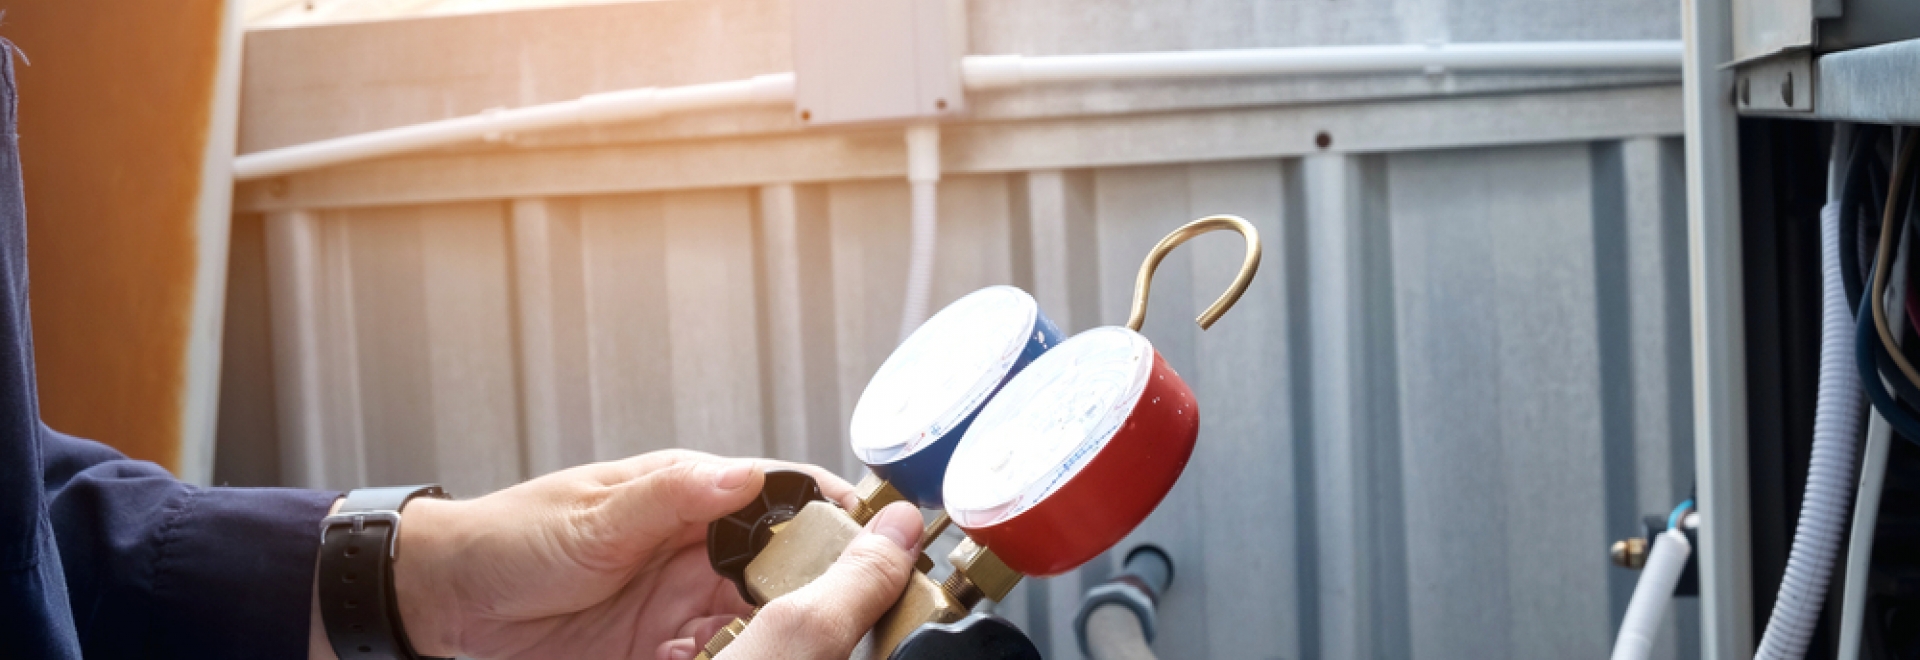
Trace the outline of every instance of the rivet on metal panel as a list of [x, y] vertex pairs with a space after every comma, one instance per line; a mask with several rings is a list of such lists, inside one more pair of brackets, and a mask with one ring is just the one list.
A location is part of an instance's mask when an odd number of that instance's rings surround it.
[[1325, 131], [1319, 131], [1315, 137], [1315, 143], [1318, 148], [1325, 149], [1331, 147], [1332, 139], [1329, 133]]

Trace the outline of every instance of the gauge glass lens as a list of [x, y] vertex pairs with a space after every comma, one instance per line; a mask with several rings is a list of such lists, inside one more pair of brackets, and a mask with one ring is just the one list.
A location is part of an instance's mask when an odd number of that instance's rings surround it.
[[911, 455], [953, 429], [984, 403], [1017, 361], [1031, 334], [1038, 311], [1036, 302], [1027, 293], [1011, 286], [992, 286], [973, 292], [942, 309], [912, 333], [877, 370], [856, 405], [848, 428], [855, 455], [869, 465], [890, 463]]
[[1120, 327], [1102, 327], [1075, 336], [1035, 360], [1019, 374], [981, 412], [956, 449], [944, 481], [944, 501], [957, 523], [971, 527], [988, 526], [1021, 513], [1068, 481], [1099, 453], [1129, 418], [1151, 374], [1154, 352], [1145, 336]]

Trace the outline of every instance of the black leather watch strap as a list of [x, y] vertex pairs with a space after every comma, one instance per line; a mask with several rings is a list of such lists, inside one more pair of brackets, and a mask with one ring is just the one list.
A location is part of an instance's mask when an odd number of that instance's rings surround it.
[[398, 538], [402, 509], [413, 497], [448, 497], [438, 485], [356, 489], [348, 494], [338, 512], [323, 520], [321, 545], [317, 568], [318, 595], [324, 628], [333, 649], [342, 660], [419, 659], [406, 637], [393, 584], [393, 565], [399, 555]]

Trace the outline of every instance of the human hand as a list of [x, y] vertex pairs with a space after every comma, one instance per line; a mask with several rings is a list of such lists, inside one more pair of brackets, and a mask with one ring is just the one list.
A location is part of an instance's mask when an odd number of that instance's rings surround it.
[[[661, 451], [624, 460], [582, 466], [550, 474], [471, 501], [415, 499], [406, 506], [393, 578], [403, 621], [416, 652], [432, 656], [596, 658], [687, 658], [722, 625], [751, 611], [730, 582], [711, 571], [703, 548], [707, 523], [743, 507], [759, 494], [766, 467], [801, 469], [815, 477], [825, 495], [845, 506], [853, 502], [852, 486], [818, 468], [713, 456], [687, 451]], [[838, 649], [851, 623], [843, 618], [821, 626], [815, 611], [873, 613], [838, 653], [841, 658], [899, 593], [912, 562], [903, 546], [917, 543], [920, 517], [908, 506], [876, 516], [877, 534], [863, 535], [822, 582], [834, 577], [832, 590], [811, 588], [766, 606], [753, 627], [810, 628], [790, 635], [778, 651], [756, 656], [746, 646], [728, 657], [793, 657], [792, 649]]]

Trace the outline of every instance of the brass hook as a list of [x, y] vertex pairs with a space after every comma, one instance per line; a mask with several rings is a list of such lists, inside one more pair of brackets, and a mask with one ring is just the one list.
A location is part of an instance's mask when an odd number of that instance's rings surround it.
[[1204, 331], [1237, 302], [1257, 271], [1261, 255], [1261, 245], [1257, 229], [1250, 223], [1240, 217], [1228, 215], [1214, 215], [1195, 220], [1175, 230], [1160, 241], [1149, 253], [1138, 274], [1131, 313], [1127, 327], [1138, 332], [1144, 322], [1152, 275], [1163, 258], [1175, 248], [1193, 237], [1213, 231], [1232, 230], [1242, 234], [1246, 243], [1246, 252], [1239, 272], [1228, 289], [1195, 320]]

